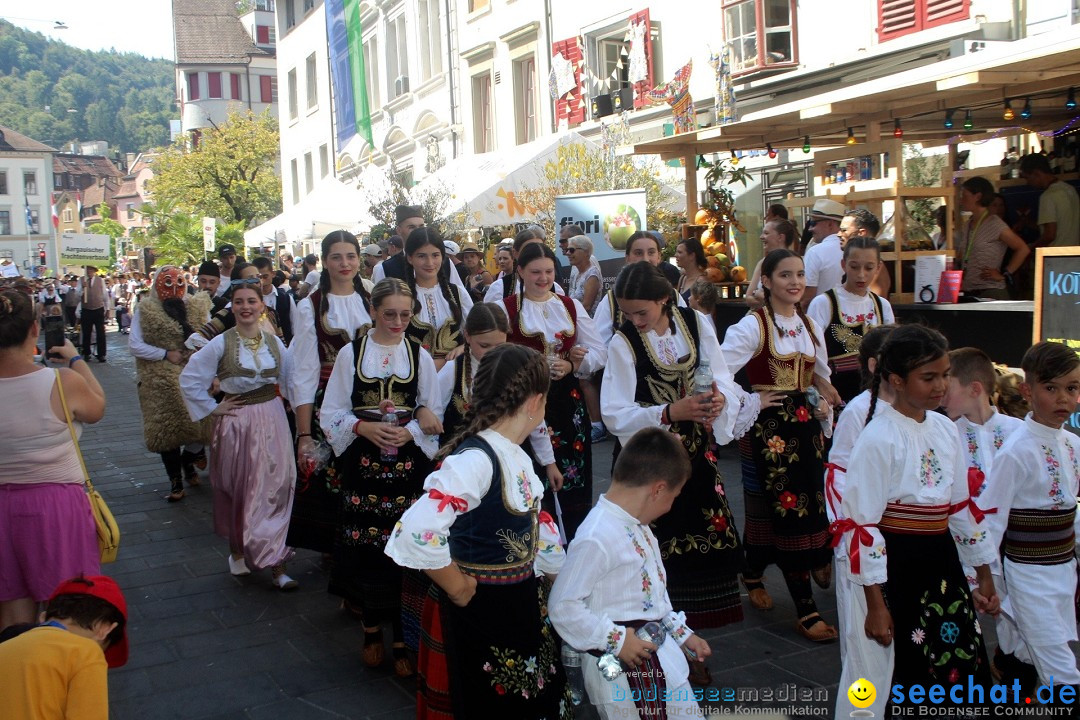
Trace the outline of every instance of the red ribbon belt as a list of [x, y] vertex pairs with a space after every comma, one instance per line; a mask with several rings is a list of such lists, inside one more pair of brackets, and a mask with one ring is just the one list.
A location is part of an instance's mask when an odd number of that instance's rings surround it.
[[844, 534], [849, 531], [854, 531], [848, 549], [848, 554], [852, 573], [857, 574], [861, 573], [860, 550], [860, 545], [870, 547], [873, 542], [873, 537], [867, 529], [876, 525], [860, 525], [850, 518], [844, 518], [835, 521], [829, 525], [829, 531], [832, 536], [831, 547], [836, 548], [840, 543]]
[[468, 505], [466, 499], [443, 493], [436, 489], [431, 489], [428, 494], [428, 498], [439, 501], [437, 511], [441, 513], [448, 505], [454, 508], [458, 513], [465, 513], [468, 509]]
[[550, 514], [546, 511], [540, 511], [538, 518], [540, 523], [547, 525], [552, 532], [556, 533], [558, 532], [556, 523]]
[[826, 498], [833, 512], [834, 517], [839, 517], [838, 507], [842, 501], [842, 497], [835, 488], [835, 473], [838, 471], [846, 474], [847, 469], [833, 463], [827, 462], [824, 466], [828, 471], [826, 476], [825, 485]]
[[975, 467], [969, 467], [967, 473], [967, 482], [969, 494], [968, 499], [960, 503], [950, 506], [950, 514], [954, 514], [968, 508], [976, 524], [981, 524], [987, 514], [995, 514], [998, 512], [997, 508], [991, 508], [984, 511], [976, 505], [975, 498], [985, 479], [985, 474], [979, 469]]

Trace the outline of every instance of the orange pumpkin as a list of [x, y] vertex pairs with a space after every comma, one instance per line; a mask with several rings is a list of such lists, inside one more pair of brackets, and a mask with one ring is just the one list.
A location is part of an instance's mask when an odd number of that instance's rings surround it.
[[711, 211], [706, 208], [702, 208], [697, 211], [693, 222], [698, 225], [705, 225], [709, 223], [711, 219]]
[[730, 269], [731, 278], [733, 282], [742, 283], [747, 281], [747, 272], [745, 267], [741, 266], [735, 266]]
[[713, 283], [720, 283], [724, 281], [724, 276], [722, 270], [717, 267], [709, 267], [705, 272], [707, 280]]
[[713, 255], [707, 255], [707, 264], [709, 268], [719, 268], [720, 265], [718, 259]]
[[703, 247], [707, 246], [717, 241], [713, 228], [709, 227], [704, 230], [700, 238], [700, 241]]

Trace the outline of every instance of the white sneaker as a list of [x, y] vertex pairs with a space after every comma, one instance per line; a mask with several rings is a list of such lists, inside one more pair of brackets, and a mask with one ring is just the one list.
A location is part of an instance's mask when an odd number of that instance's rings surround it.
[[286, 574], [282, 573], [274, 576], [272, 580], [274, 585], [281, 591], [288, 591], [296, 589], [299, 587], [299, 583]]
[[234, 576], [244, 576], [249, 575], [251, 571], [246, 565], [244, 558], [241, 558], [237, 560], [230, 555], [228, 561], [230, 573]]

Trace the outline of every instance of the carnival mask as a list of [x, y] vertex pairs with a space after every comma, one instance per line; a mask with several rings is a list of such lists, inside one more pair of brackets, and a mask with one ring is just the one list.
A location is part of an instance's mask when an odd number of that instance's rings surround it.
[[158, 298], [162, 301], [173, 299], [182, 299], [186, 291], [186, 286], [181, 274], [180, 270], [174, 267], [165, 267], [160, 270], [155, 279], [154, 288]]

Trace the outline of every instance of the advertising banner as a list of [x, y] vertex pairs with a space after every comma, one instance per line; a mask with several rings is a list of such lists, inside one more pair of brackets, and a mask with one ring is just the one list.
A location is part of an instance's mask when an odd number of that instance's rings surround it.
[[59, 240], [60, 254], [60, 264], [69, 266], [92, 265], [103, 268], [109, 264], [111, 239], [108, 235], [100, 234], [88, 234], [62, 233]]
[[555, 230], [558, 234], [565, 225], [578, 224], [593, 243], [593, 256], [599, 261], [606, 288], [611, 285], [624, 263], [627, 240], [633, 233], [647, 228], [646, 192], [643, 188], [560, 196], [556, 197], [555, 204], [556, 219]]

